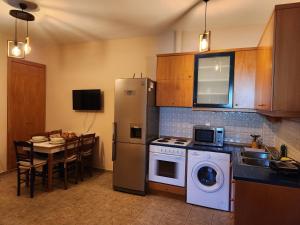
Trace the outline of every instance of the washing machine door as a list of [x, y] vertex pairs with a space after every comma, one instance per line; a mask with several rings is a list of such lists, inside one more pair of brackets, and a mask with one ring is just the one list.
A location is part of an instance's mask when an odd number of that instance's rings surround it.
[[222, 171], [219, 166], [214, 163], [210, 162], [199, 162], [199, 163], [195, 165], [192, 171], [192, 179], [195, 185], [201, 190], [205, 192], [215, 192], [222, 188], [224, 181], [224, 176]]

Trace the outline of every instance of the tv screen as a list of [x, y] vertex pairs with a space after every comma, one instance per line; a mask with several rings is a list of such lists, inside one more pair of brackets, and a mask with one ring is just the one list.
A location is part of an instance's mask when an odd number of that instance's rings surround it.
[[99, 89], [96, 89], [92, 90], [73, 90], [73, 110], [101, 110], [101, 90]]

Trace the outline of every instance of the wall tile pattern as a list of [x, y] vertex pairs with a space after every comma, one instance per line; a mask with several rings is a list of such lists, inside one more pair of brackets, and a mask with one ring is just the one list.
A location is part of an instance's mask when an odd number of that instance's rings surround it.
[[225, 127], [225, 141], [241, 143], [250, 143], [251, 139], [250, 134], [258, 134], [262, 136], [264, 143], [271, 146], [275, 146], [275, 134], [274, 134], [276, 126], [258, 114], [254, 113], [228, 112], [216, 112], [198, 111], [194, 111], [190, 108], [176, 108], [162, 107], [160, 110], [160, 135], [163, 136], [192, 137], [192, 130], [194, 125], [207, 125]]

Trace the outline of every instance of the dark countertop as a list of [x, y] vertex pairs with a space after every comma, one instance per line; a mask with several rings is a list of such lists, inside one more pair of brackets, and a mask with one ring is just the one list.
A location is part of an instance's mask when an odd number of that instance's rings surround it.
[[243, 165], [239, 163], [239, 156], [241, 149], [242, 151], [243, 146], [231, 145], [226, 144], [223, 148], [219, 148], [206, 146], [199, 146], [191, 144], [186, 148], [191, 150], [208, 151], [226, 153], [231, 154], [233, 171], [233, 179], [267, 184], [285, 186], [289, 187], [300, 188], [300, 176], [296, 177], [291, 177], [278, 174], [274, 171], [269, 168], [255, 166]]

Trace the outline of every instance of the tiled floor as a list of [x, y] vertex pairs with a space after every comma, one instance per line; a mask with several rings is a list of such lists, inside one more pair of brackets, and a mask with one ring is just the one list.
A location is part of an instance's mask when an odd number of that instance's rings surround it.
[[76, 185], [71, 184], [69, 190], [64, 190], [61, 185], [56, 187], [54, 191], [49, 193], [43, 191], [41, 185], [37, 185], [36, 196], [31, 200], [27, 191], [23, 188], [20, 198], [16, 196], [16, 177], [15, 173], [0, 175], [0, 225], [23, 225], [36, 224], [40, 225], [51, 224], [58, 225], [63, 224], [86, 225], [233, 225], [232, 213], [223, 212], [190, 205], [181, 200], [159, 195], [148, 195], [144, 197], [112, 191], [112, 174], [108, 172], [103, 173], [95, 173], [93, 177], [85, 180]]

